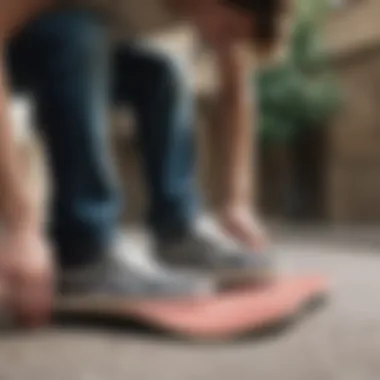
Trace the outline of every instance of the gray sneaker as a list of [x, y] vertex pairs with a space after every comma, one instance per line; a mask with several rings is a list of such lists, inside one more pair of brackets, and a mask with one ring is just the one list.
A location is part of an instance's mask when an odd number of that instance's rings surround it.
[[63, 274], [60, 283], [60, 293], [56, 306], [57, 311], [105, 311], [119, 310], [130, 302], [174, 298], [193, 298], [213, 294], [214, 290], [213, 281], [200, 276], [195, 276], [170, 270], [157, 262], [150, 256], [149, 252], [142, 252], [138, 250], [126, 251], [123, 243], [119, 241], [117, 245], [103, 261], [91, 266]]
[[210, 228], [197, 228], [188, 232], [186, 235], [176, 239], [162, 239], [158, 241], [158, 254], [161, 260], [166, 264], [178, 269], [183, 268], [192, 269], [204, 274], [211, 274], [221, 288], [239, 285], [258, 283], [263, 283], [269, 281], [274, 277], [275, 271], [272, 261], [268, 254], [254, 252], [223, 235], [217, 228], [208, 226]]

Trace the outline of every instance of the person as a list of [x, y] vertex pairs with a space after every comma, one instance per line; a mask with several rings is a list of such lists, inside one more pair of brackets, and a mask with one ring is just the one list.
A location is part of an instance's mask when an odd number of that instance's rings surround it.
[[[103, 32], [99, 33], [99, 25], [88, 12], [55, 9], [43, 15], [15, 35], [13, 31], [34, 13], [45, 6], [44, 2], [19, 0], [10, 10], [7, 5], [0, 5], [2, 58], [7, 55], [16, 80], [31, 90], [37, 102], [37, 110], [51, 157], [55, 191], [51, 234], [60, 266], [63, 270], [62, 282], [64, 291], [75, 296], [106, 295], [109, 302], [114, 302], [115, 298], [181, 295], [191, 296], [211, 291], [209, 282], [164, 270], [157, 262], [142, 263], [132, 252], [125, 253], [121, 244], [122, 261], [114, 260], [113, 250], [118, 208], [117, 196], [109, 166], [105, 141], [106, 69], [107, 53], [98, 47], [103, 45]], [[266, 259], [224, 246], [219, 247], [193, 231], [193, 214], [196, 210], [192, 203], [194, 193], [188, 194], [192, 184], [192, 159], [181, 161], [172, 160], [175, 152], [183, 148], [183, 132], [189, 127], [185, 109], [178, 107], [174, 115], [165, 109], [168, 104], [157, 102], [148, 114], [149, 100], [157, 96], [164, 103], [168, 98], [181, 100], [167, 77], [156, 88], [165, 92], [144, 97], [142, 80], [134, 83], [135, 94], [131, 98], [145, 110], [145, 123], [140, 123], [141, 141], [145, 156], [145, 166], [152, 193], [151, 225], [155, 226], [160, 256], [168, 264], [191, 264], [202, 269], [215, 269], [220, 273], [233, 274], [261, 273], [267, 266]], [[2, 193], [0, 204], [5, 229], [0, 243], [0, 271], [10, 284], [12, 308], [21, 316], [26, 315], [29, 321], [38, 321], [46, 315], [52, 295], [52, 256], [43, 224], [20, 174], [21, 170], [7, 115], [8, 96], [5, 88], [4, 59], [1, 63], [0, 136], [0, 178]], [[243, 12], [228, 9], [215, 3], [182, 3], [177, 5], [204, 33], [220, 57], [230, 56], [232, 43], [221, 42], [226, 36], [222, 29], [237, 30], [236, 37], [251, 34], [251, 16], [247, 18]], [[128, 65], [139, 61], [130, 58], [136, 51], [124, 50], [116, 53], [116, 67], [115, 96], [128, 97]], [[183, 117], [183, 128], [153, 129], [154, 114], [164, 113], [162, 120]], [[69, 34], [63, 39], [64, 21], [71, 19]], [[218, 25], [209, 22], [208, 11], [214, 12], [214, 20], [224, 20]], [[156, 152], [157, 161], [149, 160], [148, 153]], [[83, 22], [90, 27], [78, 35]], [[157, 69], [149, 73], [153, 79], [157, 79]], [[187, 202], [174, 203], [181, 198]]]

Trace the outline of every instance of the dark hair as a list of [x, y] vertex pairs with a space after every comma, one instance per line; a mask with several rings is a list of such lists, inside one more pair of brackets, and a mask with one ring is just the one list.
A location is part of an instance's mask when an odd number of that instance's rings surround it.
[[254, 42], [258, 49], [263, 50], [270, 49], [275, 44], [279, 37], [279, 17], [283, 9], [283, 0], [221, 0], [226, 5], [233, 6], [247, 12], [251, 12], [255, 17], [255, 26], [253, 38]]

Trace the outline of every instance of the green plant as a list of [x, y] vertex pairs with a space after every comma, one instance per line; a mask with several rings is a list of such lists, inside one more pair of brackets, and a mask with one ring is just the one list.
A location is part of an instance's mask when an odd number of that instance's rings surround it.
[[333, 74], [330, 69], [328, 57], [323, 48], [323, 26], [326, 15], [329, 10], [327, 0], [298, 0], [296, 19], [293, 27], [290, 45], [287, 56], [276, 66], [268, 67], [261, 70], [256, 77], [256, 83], [261, 114], [260, 135], [263, 141], [268, 143], [293, 140], [301, 129], [325, 125], [339, 104], [340, 97], [337, 84]]

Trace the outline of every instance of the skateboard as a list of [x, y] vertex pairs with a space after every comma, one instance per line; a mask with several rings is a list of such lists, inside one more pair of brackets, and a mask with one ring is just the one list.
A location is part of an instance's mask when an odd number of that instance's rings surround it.
[[328, 281], [322, 276], [293, 275], [279, 278], [268, 284], [260, 286], [250, 286], [199, 299], [185, 300], [180, 299], [148, 301], [128, 300], [114, 303], [90, 300], [66, 300], [62, 298], [56, 302], [55, 311], [58, 315], [112, 317], [124, 319], [136, 322], [169, 334], [192, 340], [230, 340], [249, 334], [259, 333], [285, 325], [301, 314], [306, 307], [324, 299], [329, 290]]

